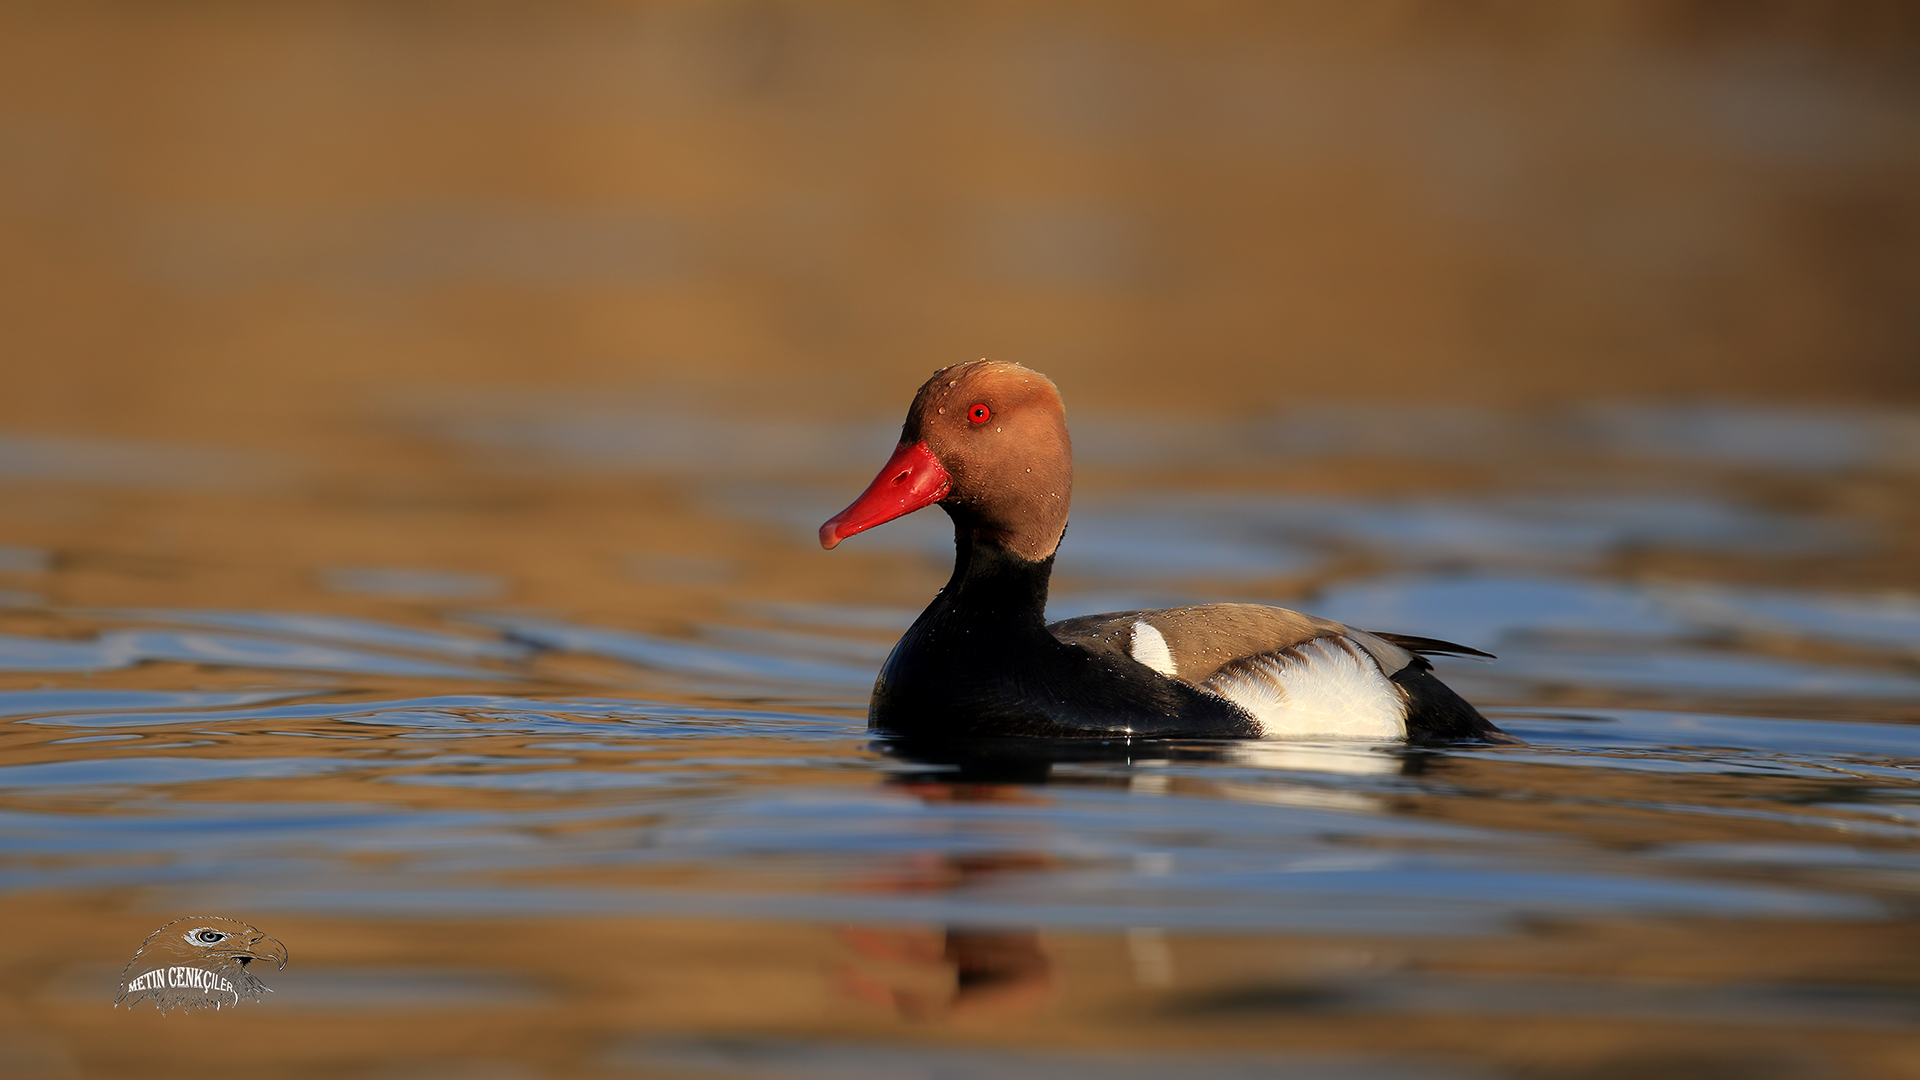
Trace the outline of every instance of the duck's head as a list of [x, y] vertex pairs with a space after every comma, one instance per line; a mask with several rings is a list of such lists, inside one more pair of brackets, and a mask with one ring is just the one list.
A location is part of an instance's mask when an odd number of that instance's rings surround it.
[[941, 369], [919, 389], [909, 410], [899, 444], [877, 477], [854, 503], [821, 526], [821, 545], [829, 550], [848, 537], [938, 502], [952, 517], [960, 534], [1000, 543], [1024, 559], [1036, 561], [1052, 556], [1066, 525], [1072, 482], [1071, 448], [1060, 395], [1050, 379], [1019, 365], [982, 359]]

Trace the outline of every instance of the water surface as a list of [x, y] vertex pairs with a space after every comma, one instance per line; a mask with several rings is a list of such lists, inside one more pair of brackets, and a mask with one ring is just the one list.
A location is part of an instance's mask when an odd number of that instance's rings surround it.
[[[1453, 438], [1451, 422], [1338, 451], [1288, 441], [1303, 412], [1250, 423], [1235, 438], [1260, 449], [1229, 471], [1203, 469], [1220, 425], [1087, 416], [1078, 506], [1059, 564], [1053, 614], [1230, 598], [1296, 604], [1361, 626], [1457, 639], [1500, 654], [1497, 663], [1441, 660], [1442, 674], [1526, 744], [1445, 749], [1314, 743], [1111, 745], [1047, 756], [945, 754], [878, 743], [864, 728], [865, 693], [890, 644], [945, 576], [945, 521], [929, 512], [819, 553], [810, 531], [856, 492], [891, 441], [884, 419], [814, 423], [800, 456], [681, 454], [685, 441], [603, 436], [648, 424], [544, 407], [538, 424], [479, 410], [418, 428], [376, 482], [312, 460], [248, 479], [191, 447], [152, 455], [47, 449], [10, 457], [0, 578], [0, 905], [20, 933], [5, 947], [8, 1068], [23, 1075], [198, 1072], [238, 1054], [260, 1075], [877, 1077], [1294, 1076], [1307, 1078], [1897, 1075], [1920, 1049], [1920, 595], [1912, 592], [1919, 471], [1890, 414], [1834, 429], [1832, 412], [1589, 411], [1584, 427], [1488, 413], [1494, 449]], [[247, 919], [288, 943], [294, 961], [250, 1016], [168, 1018], [108, 1010], [119, 965], [158, 923], [199, 911]], [[731, 446], [746, 422], [693, 417], [674, 429]], [[1774, 435], [1832, 451], [1777, 456]]]

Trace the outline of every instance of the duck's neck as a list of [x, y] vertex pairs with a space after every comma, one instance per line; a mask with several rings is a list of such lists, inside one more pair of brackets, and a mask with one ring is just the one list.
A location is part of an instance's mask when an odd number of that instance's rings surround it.
[[1013, 731], [1028, 731], [1036, 723], [1047, 726], [1053, 711], [1076, 709], [1052, 688], [1064, 646], [1047, 631], [1043, 620], [1053, 557], [1030, 561], [995, 539], [977, 537], [965, 528], [957, 530], [955, 567], [952, 577], [897, 644], [877, 677], [869, 712], [870, 724], [890, 731], [942, 735], [992, 732], [997, 724], [1010, 724]]
[[1050, 554], [1040, 560], [1025, 559], [1012, 548], [995, 539], [981, 537], [966, 527], [957, 527], [956, 532], [956, 557], [954, 573], [929, 612], [942, 608], [947, 622], [978, 623], [995, 628], [1009, 639], [1031, 632], [1044, 633], [1046, 603], [1054, 557]]

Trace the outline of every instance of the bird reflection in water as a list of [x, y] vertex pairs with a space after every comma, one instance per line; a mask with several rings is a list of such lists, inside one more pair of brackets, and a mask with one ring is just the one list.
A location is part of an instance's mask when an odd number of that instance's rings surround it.
[[[860, 960], [843, 973], [842, 986], [857, 999], [890, 1007], [910, 1021], [991, 1019], [1030, 1014], [1052, 998], [1056, 983], [1053, 966], [1036, 929], [951, 926], [943, 928], [846, 928], [841, 935]], [[980, 884], [1002, 875], [1042, 872], [1059, 868], [1060, 860], [1044, 851], [929, 855], [912, 861], [897, 873], [868, 883], [868, 888], [890, 892], [945, 892]], [[989, 803], [1045, 806], [1053, 802], [1032, 785], [1029, 771], [1015, 777], [991, 770], [968, 769], [958, 773], [919, 773], [895, 778], [890, 782], [928, 804]]]
[[[1014, 739], [883, 740], [876, 749], [922, 768], [892, 776], [885, 783], [930, 805], [977, 804], [1042, 807], [1053, 805], [1048, 785], [1096, 786], [1165, 794], [1166, 776], [1158, 770], [1098, 769], [1058, 775], [1054, 767], [1067, 764], [1140, 766], [1202, 761], [1233, 764], [1279, 775], [1265, 782], [1207, 782], [1211, 794], [1241, 801], [1276, 803], [1367, 813], [1389, 813], [1395, 810], [1376, 796], [1313, 783], [1287, 782], [1278, 776], [1312, 774], [1324, 776], [1421, 775], [1441, 760], [1435, 753], [1400, 746], [1226, 741], [1110, 741]], [[1056, 983], [1053, 964], [1036, 929], [968, 926], [908, 929], [848, 928], [841, 935], [860, 960], [842, 972], [842, 986], [857, 999], [891, 1007], [910, 1021], [1027, 1016], [1051, 999]], [[868, 890], [894, 893], [946, 893], [979, 886], [1003, 875], [1043, 873], [1066, 868], [1059, 858], [1042, 850], [925, 854], [909, 859], [887, 876], [867, 879]], [[1154, 943], [1130, 940], [1131, 951]]]
[[845, 971], [841, 985], [860, 1000], [892, 1007], [907, 1020], [926, 1021], [1026, 1014], [1047, 1002], [1055, 989], [1052, 962], [1042, 946], [1037, 929], [976, 929], [950, 927], [942, 930], [878, 930], [852, 927], [842, 932], [847, 943], [865, 963]]

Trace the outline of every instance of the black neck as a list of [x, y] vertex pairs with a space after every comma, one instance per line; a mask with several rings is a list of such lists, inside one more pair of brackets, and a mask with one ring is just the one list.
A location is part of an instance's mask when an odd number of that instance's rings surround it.
[[1031, 674], [1062, 646], [1045, 629], [1044, 612], [1053, 559], [1030, 562], [995, 540], [976, 538], [964, 527], [956, 528], [956, 561], [953, 576], [896, 645], [876, 683], [870, 718], [884, 727], [941, 730], [953, 724], [963, 728], [980, 716], [999, 716], [1008, 696], [1029, 687]]
[[1025, 559], [997, 540], [978, 537], [956, 522], [956, 559], [953, 574], [933, 607], [944, 609], [945, 619], [969, 623], [978, 620], [996, 627], [1002, 635], [1012, 631], [1015, 637], [1031, 631], [1044, 632], [1046, 604], [1054, 556], [1035, 561]]

